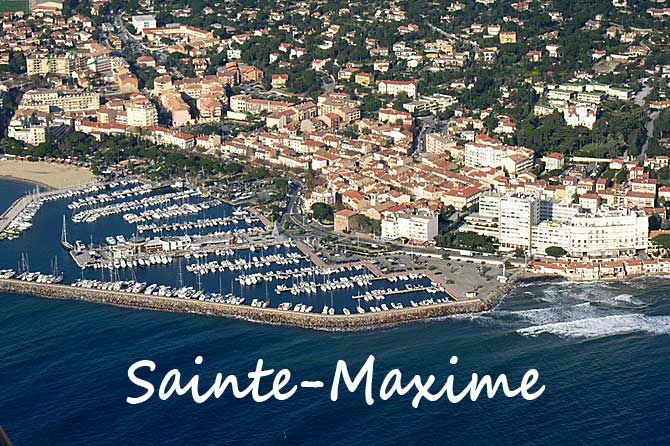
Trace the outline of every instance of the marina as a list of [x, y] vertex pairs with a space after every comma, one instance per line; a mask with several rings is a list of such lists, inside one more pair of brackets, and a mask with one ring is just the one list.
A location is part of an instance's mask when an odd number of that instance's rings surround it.
[[[39, 203], [26, 230], [35, 231], [35, 242], [44, 247], [47, 256], [36, 256], [28, 243], [20, 239], [3, 242], [3, 247], [17, 259], [18, 273], [0, 272], [0, 279], [23, 283], [53, 285], [83, 291], [112, 292], [148, 299], [167, 299], [247, 308], [316, 316], [354, 318], [381, 313], [405, 312], [458, 303], [464, 299], [430, 271], [411, 271], [385, 274], [374, 262], [348, 262], [330, 265], [315, 253], [307, 243], [277, 234], [272, 223], [247, 207], [229, 205], [228, 198], [199, 187], [189, 187], [180, 181], [170, 184], [151, 184], [132, 179], [90, 185], [71, 191], [53, 191]], [[63, 271], [55, 275], [38, 272], [52, 270], [54, 256]]]

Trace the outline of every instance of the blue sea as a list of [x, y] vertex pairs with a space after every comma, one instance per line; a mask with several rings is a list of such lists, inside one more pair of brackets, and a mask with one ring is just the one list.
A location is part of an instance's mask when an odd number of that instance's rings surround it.
[[[117, 308], [83, 302], [55, 301], [25, 296], [0, 295], [0, 423], [16, 445], [311, 445], [554, 445], [670, 445], [670, 336], [670, 278], [649, 278], [620, 283], [594, 284], [540, 283], [519, 287], [493, 312], [352, 333], [325, 333], [285, 327], [259, 325], [221, 318]], [[375, 356], [375, 397], [386, 372], [398, 367], [407, 381], [414, 375], [435, 375], [440, 385], [453, 373], [457, 387], [466, 385], [472, 373], [497, 375], [504, 372], [512, 383], [518, 383], [527, 369], [536, 368], [546, 392], [533, 402], [499, 396], [452, 404], [445, 399], [435, 402], [423, 401], [416, 410], [410, 405], [413, 394], [367, 405], [362, 390], [351, 394], [342, 390], [338, 402], [330, 401], [330, 386], [337, 360], [345, 360], [353, 374], [371, 354]], [[256, 403], [249, 399], [237, 400], [228, 393], [199, 405], [187, 396], [161, 400], [156, 397], [141, 405], [129, 406], [124, 399], [143, 393], [127, 379], [128, 366], [144, 358], [156, 362], [157, 371], [141, 375], [157, 386], [168, 369], [179, 368], [186, 380], [198, 372], [202, 383], [212, 383], [215, 373], [236, 374], [242, 383], [261, 357], [266, 368], [291, 370], [293, 384], [305, 380], [323, 380], [324, 389], [299, 389], [290, 400]], [[15, 267], [18, 250], [30, 250], [32, 263], [48, 265], [52, 253], [45, 250], [37, 225], [14, 242], [0, 242], [0, 267]], [[4, 208], [33, 186], [4, 180], [0, 184], [0, 208]], [[38, 216], [51, 223], [58, 237], [61, 216], [45, 207]], [[203, 365], [194, 365], [196, 355], [204, 356]], [[448, 364], [452, 355], [460, 357], [457, 365]]]

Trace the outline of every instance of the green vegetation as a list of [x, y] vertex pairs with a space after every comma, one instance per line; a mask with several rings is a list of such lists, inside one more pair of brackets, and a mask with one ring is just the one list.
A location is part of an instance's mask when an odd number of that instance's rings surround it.
[[496, 239], [470, 232], [460, 232], [458, 233], [449, 233], [436, 236], [436, 242], [438, 246], [456, 249], [461, 249], [488, 253], [492, 253], [496, 252], [498, 247]]
[[670, 249], [670, 234], [660, 234], [655, 237], [652, 240], [654, 243], [666, 249]]
[[665, 109], [660, 112], [658, 117], [654, 123], [654, 131], [652, 136], [651, 134], [650, 142], [647, 151], [648, 156], [666, 155], [664, 156], [670, 155], [670, 142], [668, 139], [670, 136], [670, 109]]
[[246, 167], [236, 162], [223, 162], [217, 158], [178, 151], [169, 147], [159, 146], [133, 136], [113, 137], [103, 137], [101, 141], [97, 141], [90, 136], [80, 132], [73, 132], [59, 142], [50, 140], [35, 147], [25, 146], [20, 142], [7, 137], [0, 140], [0, 150], [9, 154], [22, 156], [54, 158], [72, 157], [77, 159], [90, 161], [95, 172], [103, 171], [106, 166], [123, 163], [134, 173], [145, 173], [155, 178], [166, 178], [177, 175], [191, 174], [209, 176], [227, 176], [243, 174], [245, 179], [261, 179], [268, 173], [262, 168]]
[[359, 213], [356, 217], [356, 221], [358, 226], [356, 231], [377, 234], [381, 234], [381, 222], [379, 221], [373, 220]]
[[528, 116], [519, 123], [516, 138], [518, 144], [534, 149], [540, 155], [554, 151], [574, 155], [601, 158], [620, 157], [627, 149], [629, 154], [634, 155], [639, 154], [646, 137], [645, 122], [639, 118], [641, 109], [631, 104], [618, 101], [608, 101], [602, 104], [603, 109], [602, 113], [592, 130], [582, 127], [570, 127], [566, 125], [561, 114], [557, 112], [545, 117]]
[[333, 208], [325, 203], [314, 203], [311, 207], [312, 214], [315, 219], [323, 223], [328, 222], [333, 222]]
[[649, 217], [649, 231], [653, 231], [661, 229], [662, 219], [659, 215], [655, 214], [654, 214]]
[[0, 13], [8, 12], [25, 11], [27, 12], [29, 3], [28, 0], [3, 0], [0, 4]]
[[553, 246], [546, 248], [545, 252], [548, 256], [555, 257], [562, 257], [566, 255], [568, 253], [561, 247], [556, 246]]
[[0, 72], [16, 74], [21, 74], [26, 72], [26, 62], [25, 57], [22, 52], [12, 51], [9, 56], [9, 64], [0, 65]]

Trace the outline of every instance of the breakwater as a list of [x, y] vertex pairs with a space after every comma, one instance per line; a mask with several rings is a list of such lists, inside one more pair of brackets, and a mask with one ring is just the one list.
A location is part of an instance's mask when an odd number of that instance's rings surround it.
[[317, 330], [336, 331], [358, 330], [460, 314], [481, 312], [490, 309], [490, 305], [479, 299], [461, 300], [447, 303], [401, 309], [384, 312], [344, 315], [325, 315], [314, 313], [301, 313], [268, 308], [261, 308], [193, 300], [148, 296], [144, 295], [102, 290], [76, 288], [66, 285], [46, 284], [3, 279], [0, 283], [0, 292], [29, 295], [53, 299], [78, 300], [117, 306], [150, 310], [189, 313], [227, 317], [260, 323], [284, 325]]

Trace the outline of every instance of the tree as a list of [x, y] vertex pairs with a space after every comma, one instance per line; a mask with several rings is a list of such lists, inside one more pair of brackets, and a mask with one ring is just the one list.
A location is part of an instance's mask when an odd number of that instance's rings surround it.
[[660, 234], [655, 237], [652, 240], [654, 243], [666, 249], [670, 249], [670, 234]]
[[552, 246], [547, 248], [546, 247], [545, 253], [546, 251], [546, 254], [552, 257], [562, 257], [566, 255], [568, 253], [561, 247], [556, 246]]
[[5, 65], [0, 65], [0, 72], [6, 72], [14, 74], [18, 74], [25, 73], [26, 69], [26, 61], [25, 57], [22, 52], [14, 51], [9, 54], [9, 63]]
[[658, 230], [661, 228], [662, 220], [660, 216], [656, 214], [654, 214], [649, 217], [649, 230], [653, 231]]
[[411, 102], [412, 99], [403, 91], [403, 92], [398, 93], [395, 98], [393, 104], [393, 109], [401, 111], [403, 111], [403, 105], [409, 102]]
[[324, 203], [314, 203], [311, 207], [312, 214], [314, 218], [321, 222], [328, 221], [333, 221], [333, 209], [331, 206]]

